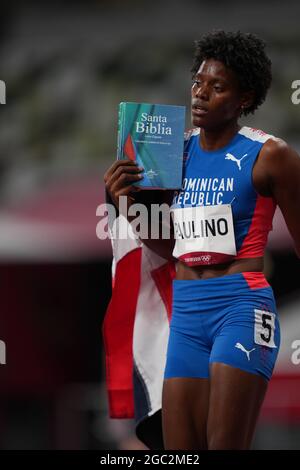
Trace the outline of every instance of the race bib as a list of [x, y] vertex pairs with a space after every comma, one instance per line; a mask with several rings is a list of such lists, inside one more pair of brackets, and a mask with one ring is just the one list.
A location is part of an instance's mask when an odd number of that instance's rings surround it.
[[226, 262], [236, 255], [236, 250], [232, 212], [231, 205], [200, 206], [179, 208], [173, 208], [171, 211], [173, 219], [175, 244], [173, 252], [173, 256], [183, 261], [190, 266], [205, 264], [218, 264]]
[[275, 325], [275, 314], [272, 312], [256, 309], [254, 309], [255, 319], [255, 328], [254, 339], [255, 343], [263, 346], [267, 346], [271, 348], [277, 348], [274, 341]]

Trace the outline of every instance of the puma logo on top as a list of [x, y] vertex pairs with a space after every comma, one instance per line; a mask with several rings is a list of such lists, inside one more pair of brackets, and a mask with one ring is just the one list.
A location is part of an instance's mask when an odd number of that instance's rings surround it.
[[229, 153], [227, 153], [225, 159], [228, 160], [234, 161], [237, 165], [240, 171], [241, 169], [241, 162], [243, 159], [244, 158], [248, 155], [247, 153], [243, 155], [240, 159], [236, 158], [233, 154]]
[[241, 350], [242, 351], [247, 355], [248, 361], [250, 361], [250, 353], [256, 349], [257, 348], [254, 348], [248, 351], [242, 344], [238, 342], [238, 343], [235, 344], [235, 346], [236, 348]]

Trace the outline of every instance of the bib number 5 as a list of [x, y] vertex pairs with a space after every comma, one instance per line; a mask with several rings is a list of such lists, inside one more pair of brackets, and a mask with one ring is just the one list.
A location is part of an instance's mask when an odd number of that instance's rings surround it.
[[271, 348], [277, 348], [274, 341], [275, 325], [275, 314], [271, 312], [257, 309], [254, 309], [255, 318], [255, 322], [254, 341], [257, 344], [270, 347]]

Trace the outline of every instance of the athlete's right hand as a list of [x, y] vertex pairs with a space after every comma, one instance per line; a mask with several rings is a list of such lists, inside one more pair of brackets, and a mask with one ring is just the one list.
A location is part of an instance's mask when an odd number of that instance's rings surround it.
[[143, 168], [139, 167], [135, 161], [129, 160], [118, 160], [108, 169], [104, 176], [104, 179], [106, 190], [110, 196], [117, 208], [119, 208], [119, 196], [128, 196], [128, 208], [132, 203], [134, 199], [130, 194], [140, 190], [140, 188], [136, 186], [133, 186], [134, 183], [140, 181], [143, 177], [141, 173], [144, 171]]

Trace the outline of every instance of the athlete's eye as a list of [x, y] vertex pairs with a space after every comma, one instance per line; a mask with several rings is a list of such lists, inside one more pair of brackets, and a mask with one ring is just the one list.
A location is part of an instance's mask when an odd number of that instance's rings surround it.
[[220, 92], [224, 91], [223, 90], [222, 87], [218, 85], [214, 85], [214, 87], [213, 87], [215, 91]]
[[199, 88], [201, 85], [201, 81], [199, 80], [194, 79], [192, 82], [193, 86], [195, 86]]

